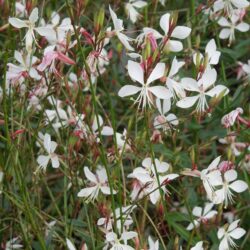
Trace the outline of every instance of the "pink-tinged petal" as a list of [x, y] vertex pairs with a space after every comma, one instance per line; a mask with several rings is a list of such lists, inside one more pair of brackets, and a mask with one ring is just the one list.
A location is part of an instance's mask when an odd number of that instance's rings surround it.
[[106, 136], [110, 136], [114, 134], [114, 132], [113, 128], [112, 128], [108, 126], [103, 126], [101, 133], [102, 135]]
[[246, 182], [239, 180], [236, 181], [231, 184], [230, 183], [230, 188], [236, 192], [239, 193], [243, 192], [248, 189], [248, 186]]
[[166, 36], [167, 35], [169, 31], [170, 19], [170, 14], [168, 13], [166, 14], [165, 14], [161, 17], [160, 22], [160, 26], [164, 32]]
[[165, 64], [163, 63], [158, 63], [153, 70], [150, 75], [148, 79], [147, 80], [147, 84], [149, 84], [154, 81], [164, 76], [165, 70]]
[[60, 165], [59, 160], [57, 155], [53, 155], [51, 158], [52, 166], [54, 168], [59, 168]]
[[229, 93], [229, 89], [226, 87], [222, 85], [218, 85], [216, 86], [210, 90], [205, 93], [207, 95], [211, 97], [215, 96], [219, 96], [223, 91], [224, 93], [223, 97], [224, 96], [227, 95]]
[[144, 73], [143, 69], [139, 63], [129, 60], [128, 63], [128, 73], [131, 78], [132, 79], [142, 84], [144, 84]]
[[77, 195], [78, 197], [82, 197], [86, 198], [84, 197], [89, 197], [90, 195], [96, 191], [97, 187], [95, 185], [94, 187], [90, 187], [81, 189], [78, 193]]
[[9, 23], [14, 27], [19, 29], [22, 28], [26, 27], [27, 28], [28, 26], [26, 22], [17, 18], [11, 18], [11, 16], [8, 20]]
[[38, 65], [37, 70], [41, 71], [41, 72], [45, 70], [52, 62], [53, 60], [57, 58], [57, 52], [53, 51], [49, 51], [51, 52], [46, 53], [42, 60], [41, 64]]
[[191, 28], [184, 26], [179, 26], [175, 27], [171, 35], [171, 37], [177, 38], [179, 39], [183, 39], [187, 38], [190, 34], [191, 32]]
[[231, 182], [235, 180], [237, 177], [237, 172], [235, 170], [231, 169], [232, 170], [229, 170], [224, 173], [224, 177], [227, 182]]
[[228, 21], [225, 17], [221, 17], [218, 22], [219, 25], [223, 27], [230, 27], [230, 23]]
[[57, 52], [57, 59], [67, 64], [74, 65], [75, 63], [75, 61], [74, 61], [62, 53], [61, 52]]
[[37, 158], [37, 163], [38, 163], [40, 167], [45, 168], [47, 167], [50, 157], [49, 156], [41, 155]]
[[175, 52], [179, 52], [183, 49], [183, 45], [182, 42], [173, 40], [170, 40], [167, 44], [168, 47], [170, 51]]
[[117, 32], [117, 36], [120, 41], [124, 46], [127, 50], [132, 51], [134, 51], [134, 49], [129, 43], [129, 41], [133, 40], [132, 39], [128, 37], [124, 34], [119, 32], [118, 34]]
[[201, 207], [197, 207], [197, 206], [193, 208], [192, 213], [193, 215], [197, 217], [201, 217], [202, 213], [202, 208]]
[[217, 77], [217, 73], [215, 69], [211, 69], [209, 70], [208, 70], [204, 73], [202, 77], [198, 82], [199, 86], [201, 86], [202, 85], [204, 90], [208, 89], [208, 88], [216, 82]]
[[210, 170], [217, 169], [217, 167], [220, 161], [221, 156], [219, 156], [213, 160], [209, 165], [207, 169]]
[[84, 168], [84, 172], [87, 179], [93, 183], [98, 183], [96, 176], [90, 171], [88, 167], [85, 166]]
[[225, 39], [229, 38], [230, 34], [231, 34], [231, 30], [226, 28], [225, 28], [221, 30], [219, 34], [219, 38], [221, 39]]
[[200, 92], [197, 81], [191, 78], [182, 78], [181, 83], [182, 87], [187, 90], [190, 91]]
[[161, 99], [168, 99], [172, 97], [172, 93], [165, 87], [161, 86], [153, 86], [155, 87], [151, 87], [147, 89], [151, 92], [157, 97]]
[[141, 88], [137, 87], [133, 85], [127, 85], [123, 86], [119, 91], [118, 94], [120, 97], [124, 97], [133, 95], [139, 92], [140, 90], [141, 92]]
[[38, 19], [39, 18], [38, 15], [38, 8], [34, 8], [31, 13], [29, 17], [29, 21], [34, 24]]
[[239, 24], [235, 27], [235, 28], [240, 31], [243, 32], [247, 32], [248, 31], [250, 27], [249, 24], [248, 24], [244, 22], [243, 22]]
[[176, 103], [176, 107], [177, 106], [181, 108], [189, 108], [191, 107], [198, 101], [199, 95], [195, 96], [189, 97], [186, 97], [180, 100]]
[[231, 232], [229, 234], [232, 238], [236, 239], [240, 239], [241, 237], [245, 235], [246, 231], [242, 228], [237, 228], [235, 229]]

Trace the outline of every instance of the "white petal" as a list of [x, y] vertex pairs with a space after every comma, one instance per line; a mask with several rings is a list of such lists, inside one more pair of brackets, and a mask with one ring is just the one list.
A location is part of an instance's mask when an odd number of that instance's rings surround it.
[[79, 197], [85, 197], [83, 198], [88, 197], [93, 193], [94, 193], [97, 188], [95, 185], [94, 187], [84, 188], [79, 191], [77, 195]]
[[239, 193], [243, 192], [248, 189], [248, 186], [246, 182], [239, 180], [236, 181], [231, 184], [230, 183], [230, 188], [234, 190], [235, 192]]
[[249, 25], [249, 24], [242, 22], [235, 27], [235, 28], [240, 31], [243, 32], [247, 32], [248, 31], [250, 26]]
[[29, 17], [29, 21], [34, 24], [38, 19], [38, 8], [34, 8], [31, 13]]
[[41, 155], [37, 158], [37, 162], [39, 165], [40, 166], [44, 168], [46, 168], [48, 164], [50, 157], [49, 156]]
[[161, 86], [153, 86], [155, 87], [151, 87], [147, 89], [151, 92], [157, 97], [161, 99], [168, 99], [172, 97], [172, 95], [170, 91], [165, 87]]
[[220, 227], [217, 233], [218, 238], [220, 239], [224, 236], [225, 232], [225, 230], [222, 226], [221, 229]]
[[24, 21], [17, 18], [9, 18], [9, 20], [8, 20], [11, 25], [17, 28], [21, 28], [28, 27], [27, 23]]
[[197, 101], [199, 97], [199, 95], [195, 96], [189, 97], [186, 97], [180, 100], [176, 103], [176, 107], [177, 106], [181, 108], [189, 108], [193, 106]]
[[133, 238], [137, 237], [137, 233], [132, 231], [128, 232], [123, 232], [121, 236], [121, 238], [125, 241], [129, 240]]
[[[112, 194], [111, 193], [111, 191], [109, 187], [107, 186], [102, 186], [101, 189], [102, 193], [108, 195]], [[115, 193], [113, 189], [113, 195]]]
[[88, 180], [94, 183], [97, 183], [98, 182], [95, 175], [90, 171], [88, 167], [85, 166], [84, 169], [85, 176], [86, 176]]
[[179, 52], [183, 49], [183, 45], [182, 42], [173, 40], [170, 40], [167, 44], [168, 47], [169, 45], [169, 50], [173, 52]]
[[240, 239], [244, 234], [245, 236], [246, 231], [242, 228], [237, 228], [235, 229], [231, 232], [229, 234], [232, 238], [236, 239]]
[[221, 156], [219, 156], [213, 160], [209, 165], [207, 169], [210, 170], [216, 169], [220, 161]]
[[120, 97], [124, 97], [136, 94], [137, 93], [142, 90], [140, 89], [142, 88], [137, 87], [133, 85], [127, 85], [123, 86], [119, 91], [118, 94]]
[[57, 155], [53, 155], [55, 156], [51, 157], [52, 167], [54, 168], [58, 168], [60, 164], [59, 161], [58, 156]]
[[165, 35], [168, 34], [169, 29], [170, 15], [168, 12], [167, 14], [165, 14], [161, 17], [160, 22], [160, 27], [161, 27], [165, 34]]
[[210, 86], [214, 84], [217, 78], [217, 73], [215, 69], [210, 69], [212, 70], [208, 70], [203, 74], [202, 78], [198, 81], [199, 86], [203, 85], [204, 90], [208, 89]]
[[146, 6], [147, 4], [147, 2], [143, 1], [138, 0], [140, 1], [133, 2], [133, 6], [135, 6], [137, 8], [141, 8]]
[[200, 92], [199, 90], [197, 81], [191, 78], [182, 78], [181, 83], [182, 87], [187, 90], [189, 91], [193, 91]]
[[229, 232], [235, 229], [235, 227], [236, 229], [240, 220], [239, 219], [237, 220], [232, 222], [229, 226], [227, 231]]
[[56, 33], [53, 29], [46, 27], [39, 27], [34, 29], [39, 33], [39, 35], [47, 37], [56, 37]]
[[230, 27], [230, 23], [228, 21], [225, 17], [221, 17], [218, 22], [219, 25], [223, 27]]
[[227, 182], [231, 182], [235, 180], [237, 177], [237, 172], [235, 170], [231, 169], [232, 170], [229, 170], [224, 173], [224, 177]]
[[153, 70], [150, 75], [148, 79], [147, 80], [147, 84], [149, 84], [154, 81], [160, 78], [164, 75], [165, 71], [165, 64], [163, 63], [158, 63]]
[[179, 39], [183, 39], [187, 38], [190, 34], [191, 32], [191, 28], [184, 26], [179, 26], [175, 27], [171, 35], [171, 37], [177, 38]]
[[201, 217], [202, 213], [202, 208], [200, 207], [194, 207], [192, 211], [192, 214], [197, 217]]
[[117, 32], [117, 36], [122, 44], [124, 45], [127, 50], [134, 51], [134, 49], [129, 43], [130, 40], [131, 42], [131, 38], [128, 37], [124, 34], [119, 32], [118, 34]]
[[66, 239], [67, 246], [69, 250], [76, 250], [76, 249], [72, 242], [68, 239]]
[[225, 28], [221, 30], [219, 34], [219, 38], [221, 39], [225, 39], [229, 38], [230, 34], [231, 34], [231, 30], [226, 28]]
[[165, 114], [171, 109], [171, 100], [169, 99], [165, 99], [163, 102], [162, 113]]
[[222, 85], [218, 85], [216, 86], [210, 90], [205, 93], [207, 95], [212, 97], [214, 96], [218, 96], [223, 92], [224, 92], [224, 96], [228, 94], [229, 93], [229, 89], [226, 87]]
[[129, 60], [128, 63], [128, 71], [129, 75], [131, 78], [132, 79], [137, 81], [142, 84], [144, 84], [144, 73], [143, 69], [139, 63]]
[[246, 0], [231, 0], [231, 1], [234, 5], [236, 8], [240, 9], [245, 8], [249, 6], [249, 2]]
[[108, 126], [103, 126], [101, 133], [102, 135], [106, 136], [110, 136], [114, 134], [114, 132], [113, 128], [112, 128]]
[[179, 124], [178, 117], [177, 119], [176, 115], [172, 114], [168, 114], [170, 115], [167, 115], [166, 119], [167, 121], [175, 126], [177, 126]]
[[227, 237], [224, 237], [220, 243], [219, 248], [219, 250], [229, 250], [230, 249], [228, 243]]

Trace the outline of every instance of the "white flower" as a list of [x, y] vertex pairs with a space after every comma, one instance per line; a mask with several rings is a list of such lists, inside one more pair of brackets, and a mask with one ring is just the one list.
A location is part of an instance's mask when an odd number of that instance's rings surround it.
[[241, 114], [243, 114], [243, 109], [239, 107], [222, 117], [221, 122], [221, 123], [225, 128], [229, 128], [229, 127], [233, 126], [237, 119], [240, 115]]
[[153, 104], [152, 95], [154, 95], [159, 98], [162, 99], [169, 99], [172, 95], [168, 89], [167, 91], [167, 88], [163, 86], [155, 86], [151, 87], [150, 84], [154, 81], [160, 78], [164, 75], [165, 68], [165, 64], [163, 63], [158, 63], [152, 71], [148, 78], [146, 80], [144, 77], [144, 73], [145, 73], [142, 67], [139, 63], [129, 60], [128, 63], [128, 72], [131, 79], [136, 81], [140, 83], [142, 87], [138, 87], [133, 85], [126, 85], [122, 87], [119, 91], [118, 96], [123, 97], [134, 95], [140, 92], [140, 93], [135, 102], [138, 102], [140, 107], [141, 105], [143, 109], [145, 108], [147, 104], [150, 106]]
[[[87, 198], [87, 202], [91, 200], [93, 200], [97, 199], [98, 196], [100, 191], [105, 195], [109, 195], [111, 194], [111, 190], [108, 184], [108, 179], [106, 171], [104, 167], [99, 166], [96, 172], [96, 174], [94, 174], [90, 171], [88, 167], [85, 166], [84, 168], [84, 172], [86, 177], [89, 181], [90, 182], [89, 187], [81, 189], [79, 193], [78, 191], [78, 197], [82, 197]], [[117, 191], [113, 190], [113, 194], [116, 194], [116, 192]]]
[[60, 164], [59, 161], [57, 154], [54, 153], [55, 149], [56, 151], [57, 143], [53, 141], [51, 141], [51, 137], [50, 135], [46, 133], [44, 137], [44, 140], [43, 145], [45, 150], [47, 154], [48, 155], [40, 155], [37, 159], [38, 165], [39, 163], [39, 168], [46, 170], [47, 166], [49, 162], [50, 160], [53, 168], [58, 168]]
[[214, 11], [216, 12], [221, 10], [224, 9], [227, 14], [230, 15], [231, 15], [234, 9], [234, 7], [238, 9], [248, 8], [247, 7], [249, 6], [249, 2], [246, 0], [218, 0], [214, 2]]
[[148, 238], [149, 247], [148, 250], [159, 250], [159, 240], [153, 241], [152, 237], [150, 235]]
[[142, 167], [138, 167], [133, 170], [133, 173], [128, 176], [129, 177], [135, 178], [141, 182], [144, 186], [144, 190], [146, 194], [149, 194], [150, 200], [153, 204], [156, 204], [158, 200], [159, 200], [161, 196], [160, 193], [160, 188], [164, 193], [168, 193], [168, 191], [164, 185], [165, 182], [169, 180], [173, 180], [179, 176], [178, 174], [166, 174], [169, 168], [169, 164], [165, 162], [161, 162], [157, 159], [155, 159], [155, 167], [151, 158], [145, 158], [142, 163]]
[[221, 173], [217, 168], [218, 165], [220, 161], [220, 157], [222, 156], [219, 156], [211, 162], [209, 166], [201, 171], [196, 170], [192, 170], [186, 169], [186, 170], [182, 172], [182, 174], [195, 177], [199, 177], [202, 180], [204, 188], [207, 194], [208, 199], [213, 202], [214, 198], [216, 195], [215, 191], [215, 187], [220, 186], [223, 184]]
[[19, 29], [24, 28], [28, 28], [28, 30], [25, 37], [26, 41], [26, 47], [27, 51], [31, 51], [33, 42], [34, 41], [36, 42], [35, 36], [35, 32], [33, 31], [35, 31], [40, 34], [38, 35], [45, 36], [49, 34], [49, 33], [52, 34], [54, 33], [53, 29], [46, 27], [36, 27], [36, 23], [38, 20], [38, 8], [34, 8], [31, 13], [28, 20], [21, 20], [17, 18], [13, 17], [10, 17], [9, 19], [9, 23], [13, 26]]
[[[170, 39], [165, 41], [167, 41], [165, 45], [165, 48], [170, 51], [177, 52], [181, 51], [183, 49], [183, 45], [182, 42], [174, 40], [172, 40], [169, 38], [176, 38], [182, 40], [186, 38], [190, 35], [191, 31], [191, 28], [184, 26], [177, 26], [172, 29], [173, 27], [172, 28], [173, 25], [171, 17], [169, 13], [167, 13], [163, 15], [160, 20], [160, 26], [164, 32], [164, 36], [160, 35], [160, 37], [164, 37], [166, 39], [166, 37], [170, 37], [168, 38]], [[163, 39], [163, 43], [165, 42]]]
[[230, 135], [229, 135], [224, 138], [219, 139], [219, 142], [223, 144], [228, 144], [230, 147], [232, 151], [232, 152], [235, 156], [239, 156], [243, 150], [247, 147], [247, 144], [245, 143], [240, 142], [236, 142], [236, 136]]
[[232, 204], [234, 202], [233, 197], [234, 196], [232, 191], [239, 193], [243, 192], [248, 189], [248, 187], [247, 183], [241, 180], [236, 180], [237, 178], [237, 172], [234, 170], [233, 169], [226, 171], [224, 174], [224, 181], [221, 189], [220, 189], [216, 191], [216, 195], [214, 199], [214, 203], [219, 204], [224, 202], [226, 207], [228, 206], [229, 200]]
[[113, 23], [114, 27], [114, 31], [120, 41], [125, 47], [127, 50], [134, 51], [134, 48], [128, 43], [133, 40], [134, 39], [132, 39], [128, 37], [124, 34], [122, 32], [124, 29], [123, 25], [123, 21], [120, 19], [118, 19], [116, 14], [109, 5], [109, 9]]
[[240, 16], [236, 13], [234, 12], [230, 17], [230, 21], [228, 21], [225, 17], [221, 17], [218, 22], [219, 25], [223, 27], [219, 34], [220, 39], [229, 39], [229, 44], [231, 44], [231, 42], [235, 40], [235, 29], [241, 32], [247, 32], [249, 29], [249, 24], [240, 21]]
[[217, 76], [217, 73], [215, 69], [211, 69], [204, 72], [204, 73], [198, 81], [195, 80], [191, 78], [183, 78], [181, 82], [181, 83], [186, 90], [191, 91], [198, 92], [198, 95], [186, 97], [178, 101], [176, 105], [181, 108], [189, 108], [191, 107], [198, 101], [197, 107], [196, 108], [197, 112], [202, 113], [208, 108], [208, 105], [206, 100], [206, 96], [215, 97], [213, 96], [218, 96], [223, 92], [224, 92], [223, 96], [224, 96], [229, 92], [228, 88], [222, 85], [218, 85], [209, 90], [207, 89], [211, 88], [211, 86], [215, 84]]
[[165, 131], [169, 130], [173, 126], [177, 126], [179, 123], [178, 119], [175, 115], [171, 113], [167, 115], [167, 114], [171, 108], [171, 103], [170, 99], [163, 100], [163, 103], [161, 103], [161, 100], [157, 98], [156, 101], [156, 105], [158, 110], [160, 114], [154, 119], [154, 126], [157, 130], [158, 129], [162, 128], [164, 132]]
[[[205, 50], [206, 55], [207, 57], [207, 61], [208, 65], [217, 65], [219, 62], [219, 57], [220, 59], [221, 52], [217, 51], [217, 47], [214, 39], [211, 39], [207, 44]], [[197, 62], [198, 55], [196, 52], [193, 56], [193, 61], [196, 66], [199, 62]], [[200, 62], [204, 58], [202, 54], [199, 53]]]
[[123, 232], [119, 238], [117, 234], [113, 232], [110, 232], [106, 234], [106, 241], [110, 244], [113, 246], [108, 250], [118, 250], [116, 249], [123, 250], [133, 250], [134, 248], [128, 245], [127, 246], [127, 241], [136, 237], [137, 237], [137, 233], [132, 231]]
[[169, 72], [169, 73], [167, 77], [166, 84], [167, 87], [171, 92], [174, 98], [176, 99], [176, 97], [183, 98], [186, 96], [183, 86], [178, 82], [176, 80], [176, 75], [181, 67], [186, 63], [182, 61], [178, 61], [175, 56], [174, 58]]
[[198, 243], [193, 247], [189, 250], [204, 250], [203, 245], [203, 241], [198, 241], [200, 242], [196, 242]]
[[211, 212], [211, 210], [214, 205], [213, 203], [207, 203], [204, 208], [203, 210], [202, 207], [198, 207], [198, 206], [193, 208], [192, 214], [197, 218], [193, 220], [193, 222], [188, 225], [187, 230], [192, 230], [195, 226], [196, 228], [200, 226], [200, 223], [206, 223], [207, 221], [208, 220], [214, 217], [217, 213], [217, 211], [213, 210]]
[[139, 0], [129, 0], [129, 2], [125, 4], [125, 8], [128, 14], [129, 19], [133, 22], [131, 23], [135, 23], [140, 15], [136, 9], [139, 9], [145, 7], [147, 4], [147, 2]]
[[234, 241], [239, 239], [247, 232], [242, 228], [238, 227], [238, 224], [240, 220], [237, 220], [233, 222], [225, 229], [226, 225], [224, 225], [224, 227], [219, 229], [217, 233], [217, 235], [220, 240], [219, 250], [230, 250], [232, 246], [232, 248], [238, 247]]
[[20, 65], [17, 65], [10, 63], [7, 64], [9, 68], [8, 67], [8, 71], [6, 75], [7, 80], [12, 82], [14, 84], [17, 82], [23, 82], [26, 77], [28, 76], [34, 79], [35, 80], [40, 80], [41, 78], [37, 71], [33, 65], [38, 62], [38, 58], [29, 54], [24, 54], [17, 51], [15, 51], [14, 56], [14, 57], [19, 64]]

